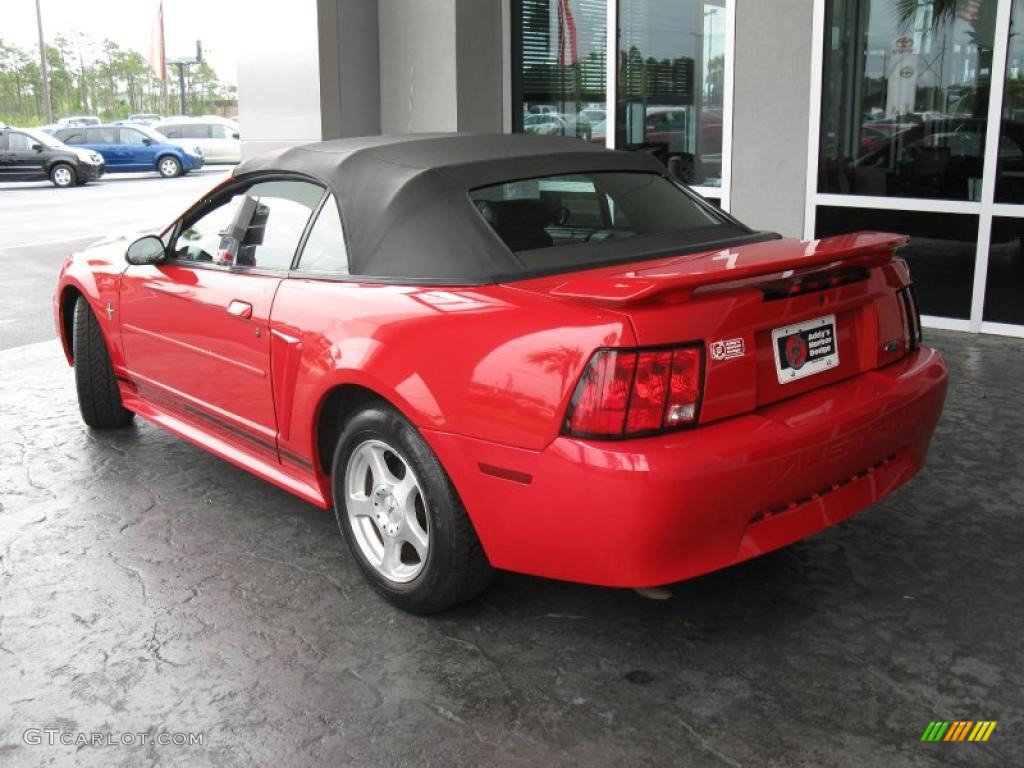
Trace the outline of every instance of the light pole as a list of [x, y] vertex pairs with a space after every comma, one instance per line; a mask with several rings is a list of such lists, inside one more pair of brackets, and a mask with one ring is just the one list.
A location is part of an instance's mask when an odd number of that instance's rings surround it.
[[46, 115], [46, 120], [48, 124], [53, 123], [53, 115], [48, 74], [48, 69], [45, 52], [45, 47], [40, 0], [36, 0], [37, 21], [39, 44], [41, 76], [42, 80]]

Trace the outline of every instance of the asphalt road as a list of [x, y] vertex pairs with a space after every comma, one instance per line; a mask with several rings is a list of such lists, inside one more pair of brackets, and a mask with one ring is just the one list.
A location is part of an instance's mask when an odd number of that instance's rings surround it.
[[65, 256], [109, 235], [153, 229], [168, 223], [190, 203], [225, 176], [230, 168], [214, 166], [176, 179], [164, 179], [154, 174], [113, 174], [83, 187], [57, 189], [48, 182], [0, 183], [0, 272], [3, 276], [4, 288], [0, 302], [0, 351], [53, 338], [54, 334], [50, 305], [57, 272]]
[[[0, 766], [102, 768], [237, 766], [391, 768], [403, 766], [494, 766], [498, 768], [1019, 768], [1024, 765], [1024, 417], [1018, 383], [1024, 376], [1020, 340], [928, 330], [927, 340], [947, 354], [951, 367], [949, 400], [923, 473], [891, 497], [828, 531], [768, 556], [670, 587], [670, 601], [647, 601], [630, 591], [587, 587], [503, 573], [482, 597], [433, 618], [405, 615], [384, 603], [364, 581], [342, 541], [333, 517], [143, 421], [113, 432], [90, 432], [79, 420], [72, 375], [55, 340], [0, 353], [0, 660]], [[996, 720], [998, 725], [986, 743], [921, 743], [921, 734], [935, 720]], [[159, 746], [152, 741], [161, 733], [202, 734], [202, 744]], [[68, 740], [99, 733], [100, 745], [56, 740], [29, 729], [57, 729]]]

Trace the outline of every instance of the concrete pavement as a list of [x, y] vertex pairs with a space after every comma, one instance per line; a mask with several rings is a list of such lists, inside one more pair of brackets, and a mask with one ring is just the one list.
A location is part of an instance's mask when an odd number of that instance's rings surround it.
[[[145, 423], [116, 433], [90, 433], [78, 420], [71, 375], [53, 341], [0, 354], [0, 587], [0, 765], [109, 766], [689, 766], [722, 768], [778, 766], [1024, 766], [1024, 409], [1020, 408], [1024, 361], [1019, 340], [928, 331], [928, 340], [947, 353], [951, 366], [950, 399], [925, 472], [893, 497], [842, 525], [784, 551], [671, 588], [673, 599], [655, 603], [634, 594], [503, 574], [482, 598], [435, 618], [410, 617], [388, 607], [365, 585], [338, 534], [332, 517]], [[103, 745], [26, 744], [26, 728], [75, 734], [203, 733], [202, 746]], [[933, 720], [999, 720], [987, 744], [920, 743], [925, 726]]]
[[57, 189], [48, 182], [0, 183], [0, 266], [6, 287], [0, 298], [0, 350], [53, 338], [54, 333], [50, 305], [57, 272], [66, 255], [108, 235], [161, 227], [171, 221], [187, 206], [224, 177], [229, 170], [222, 166], [213, 166], [177, 179], [163, 179], [154, 174], [113, 174], [83, 187]]

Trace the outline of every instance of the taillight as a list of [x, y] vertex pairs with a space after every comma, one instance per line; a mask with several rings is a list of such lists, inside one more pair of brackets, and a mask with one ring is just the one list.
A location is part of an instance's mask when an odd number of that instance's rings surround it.
[[897, 294], [900, 304], [904, 321], [905, 348], [908, 352], [916, 350], [922, 340], [922, 334], [919, 310], [914, 286], [911, 284], [899, 290]]
[[645, 349], [600, 349], [593, 355], [578, 384], [569, 405], [563, 431], [567, 434], [580, 437], [616, 438], [650, 434], [696, 424], [699, 409], [703, 368], [703, 346], [688, 345], [684, 347]]

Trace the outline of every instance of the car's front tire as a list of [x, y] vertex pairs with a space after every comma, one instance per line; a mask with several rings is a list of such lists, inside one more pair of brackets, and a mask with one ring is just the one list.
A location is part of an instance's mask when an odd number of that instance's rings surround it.
[[182, 175], [182, 166], [179, 160], [173, 156], [167, 155], [160, 158], [157, 163], [157, 169], [160, 175], [165, 178], [172, 178]]
[[76, 387], [80, 411], [84, 422], [90, 427], [96, 429], [122, 428], [131, 424], [135, 414], [124, 408], [105, 339], [99, 324], [86, 299], [80, 296], [74, 306], [72, 346]]
[[76, 185], [77, 181], [77, 175], [73, 167], [66, 163], [57, 163], [50, 169], [49, 176], [51, 181], [56, 187], [65, 188]]
[[348, 422], [336, 446], [332, 471], [335, 510], [340, 529], [356, 561], [378, 592], [393, 605], [409, 612], [424, 614], [440, 611], [474, 597], [488, 587], [494, 574], [460, 499], [441, 464], [412, 424], [386, 403], [379, 401], [363, 409]]

